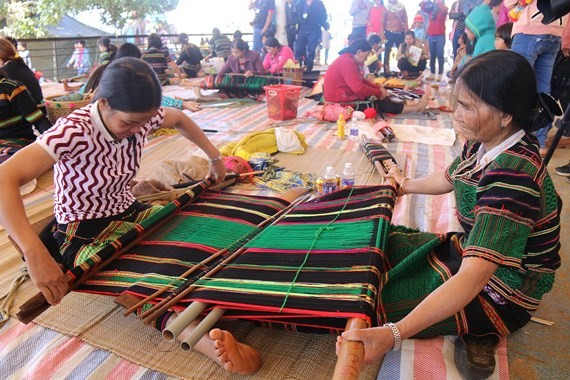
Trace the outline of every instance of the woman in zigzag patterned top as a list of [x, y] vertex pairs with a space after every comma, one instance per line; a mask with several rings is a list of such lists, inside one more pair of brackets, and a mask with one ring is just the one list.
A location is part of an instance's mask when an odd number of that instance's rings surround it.
[[[156, 75], [148, 63], [136, 58], [127, 57], [114, 60], [104, 71], [92, 103], [59, 120], [33, 143], [22, 149], [0, 166], [0, 222], [22, 250], [31, 279], [51, 305], [57, 305], [68, 291], [67, 278], [60, 266], [70, 269], [94, 260], [104, 235], [111, 235], [113, 225], [129, 222], [139, 223], [154, 214], [156, 208], [137, 202], [128, 185], [138, 172], [146, 138], [154, 129], [173, 127], [179, 130], [183, 136], [203, 150], [209, 158], [209, 176], [217, 182], [223, 180], [226, 170], [220, 153], [195, 123], [180, 110], [161, 106], [162, 90]], [[18, 187], [50, 170], [53, 165], [55, 186], [54, 207], [56, 224], [51, 237], [39, 238], [28, 221]], [[215, 338], [205, 337], [202, 352], [215, 359], [223, 353], [223, 366], [235, 355], [238, 343], [217, 328]], [[224, 343], [233, 345], [224, 351]], [[243, 357], [243, 350], [238, 353]]]

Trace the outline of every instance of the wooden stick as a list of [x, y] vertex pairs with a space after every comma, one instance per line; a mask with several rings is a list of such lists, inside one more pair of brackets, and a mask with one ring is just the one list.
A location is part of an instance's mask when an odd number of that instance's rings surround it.
[[[75, 279], [70, 273], [66, 273], [66, 279], [70, 285], [66, 294], [72, 291], [81, 285], [118, 257], [136, 245], [141, 240], [161, 228], [175, 214], [173, 214], [156, 224], [156, 225], [150, 228], [131, 242], [121, 249], [83, 275], [80, 279]], [[18, 319], [23, 323], [26, 324], [30, 322], [46, 310], [51, 306], [47, 301], [43, 293], [39, 292], [34, 296], [20, 306], [20, 310], [17, 314]], [[209, 184], [209, 180], [203, 180], [204, 184]], [[188, 201], [192, 201], [196, 198], [194, 197]]]
[[[199, 287], [192, 284], [178, 293], [177, 295], [173, 293], [159, 303], [155, 305], [140, 316], [145, 324], [149, 324], [155, 320], [166, 311], [178, 303], [182, 299]], [[247, 249], [242, 247], [229, 256], [216, 266], [206, 273], [199, 277], [204, 278], [210, 278], [222, 269], [226, 265], [232, 261]], [[273, 224], [279, 221], [284, 217], [297, 205], [304, 202], [313, 195], [308, 194], [294, 202], [267, 220], [272, 222]]]
[[[365, 355], [363, 342], [357, 341], [353, 341], [343, 340], [338, 355], [333, 376], [333, 380], [358, 380], [363, 365], [364, 353]], [[358, 318], [349, 318], [344, 331], [355, 329], [363, 329], [369, 327], [365, 320]]]

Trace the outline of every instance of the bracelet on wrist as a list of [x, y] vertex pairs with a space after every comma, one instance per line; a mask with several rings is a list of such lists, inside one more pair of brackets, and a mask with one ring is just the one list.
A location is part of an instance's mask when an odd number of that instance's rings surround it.
[[398, 184], [399, 186], [399, 190], [404, 194], [410, 194], [404, 190], [403, 187], [404, 183], [409, 180], [412, 180], [408, 177], [404, 177]]
[[392, 349], [392, 351], [396, 351], [401, 349], [402, 341], [400, 332], [396, 325], [393, 323], [389, 322], [382, 325], [389, 328], [390, 328], [394, 337], [394, 345]]
[[223, 160], [223, 157], [220, 153], [219, 155], [213, 158], [210, 158], [208, 159], [209, 163], [213, 164]]

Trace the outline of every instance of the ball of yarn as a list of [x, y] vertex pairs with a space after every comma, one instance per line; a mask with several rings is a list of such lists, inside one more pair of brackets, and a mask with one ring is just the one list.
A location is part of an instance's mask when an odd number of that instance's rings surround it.
[[366, 108], [363, 112], [367, 120], [368, 119], [373, 119], [377, 117], [377, 112], [374, 108], [368, 107], [370, 108]]
[[[224, 164], [226, 168], [229, 172], [233, 172], [237, 174], [249, 173], [253, 171], [251, 165], [244, 159], [238, 156], [223, 157]], [[253, 178], [253, 174], [248, 176], [240, 177], [240, 181], [251, 181]]]

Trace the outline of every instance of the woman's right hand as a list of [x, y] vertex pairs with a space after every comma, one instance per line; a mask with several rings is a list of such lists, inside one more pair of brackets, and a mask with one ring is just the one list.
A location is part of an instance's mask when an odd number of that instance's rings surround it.
[[44, 246], [42, 251], [38, 251], [31, 254], [26, 254], [26, 264], [31, 279], [33, 283], [42, 293], [50, 305], [55, 305], [59, 304], [61, 300], [67, 293], [69, 286], [67, 281], [67, 277], [61, 268], [51, 256]]

